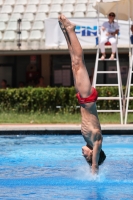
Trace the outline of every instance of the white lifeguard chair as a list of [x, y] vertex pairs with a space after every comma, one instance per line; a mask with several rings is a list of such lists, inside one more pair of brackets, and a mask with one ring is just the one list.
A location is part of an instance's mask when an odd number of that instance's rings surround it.
[[[119, 60], [118, 52], [118, 48], [116, 48], [116, 59], [111, 60], [107, 59], [101, 60], [99, 57], [100, 51], [99, 42], [98, 42], [97, 47], [96, 59], [95, 64], [94, 74], [93, 79], [93, 84], [92, 82], [93, 87], [102, 86], [113, 86], [118, 87], [118, 96], [116, 97], [99, 97], [98, 100], [118, 100], [119, 102], [119, 109], [117, 110], [96, 110], [99, 112], [107, 112], [107, 113], [111, 112], [116, 113], [114, 112], [119, 112], [120, 114], [120, 121], [122, 125], [123, 123], [123, 92], [121, 76]], [[98, 84], [97, 81], [97, 75], [100, 74], [116, 74], [117, 76], [117, 83], [112, 84], [108, 84], [102, 83], [104, 84]], [[102, 62], [106, 62], [110, 61], [112, 62], [116, 62], [116, 71], [103, 71], [99, 70], [98, 65], [99, 67], [99, 61]], [[99, 28], [99, 8], [98, 10], [98, 30]], [[110, 42], [106, 42], [105, 45], [106, 46], [111, 46]], [[98, 31], [98, 40], [99, 40], [100, 35], [99, 34], [99, 29]], [[118, 45], [118, 37], [116, 34], [117, 43]]]

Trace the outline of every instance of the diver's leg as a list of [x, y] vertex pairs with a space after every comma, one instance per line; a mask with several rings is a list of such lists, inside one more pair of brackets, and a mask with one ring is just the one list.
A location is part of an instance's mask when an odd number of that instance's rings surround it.
[[[67, 32], [67, 31], [63, 25], [63, 22], [62, 24], [59, 16], [59, 21], [60, 19], [59, 24], [59, 25], [66, 39], [66, 41], [68, 46], [69, 54], [70, 52], [71, 62], [74, 58], [73, 49], [72, 48], [69, 36]], [[78, 88], [76, 86], [75, 75], [73, 74], [75, 88], [76, 90], [76, 92], [78, 92]]]
[[[74, 29], [75, 29], [75, 25], [70, 22], [64, 15], [60, 15], [59, 20], [61, 22], [63, 27], [64, 27], [64, 31], [63, 32], [67, 41], [68, 47], [70, 54], [71, 58], [72, 68], [75, 84], [76, 89], [77, 89], [82, 97], [87, 97], [91, 92], [91, 84], [90, 82], [88, 73], [84, 63], [83, 52], [83, 51], [76, 35]], [[66, 29], [66, 34], [65, 32]]]

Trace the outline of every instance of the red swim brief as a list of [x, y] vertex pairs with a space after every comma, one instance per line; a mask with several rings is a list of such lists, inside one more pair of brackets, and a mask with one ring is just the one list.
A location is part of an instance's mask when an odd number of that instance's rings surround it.
[[87, 103], [94, 102], [96, 101], [98, 97], [98, 93], [96, 89], [93, 87], [92, 86], [92, 91], [90, 95], [88, 97], [84, 98], [81, 97], [79, 91], [76, 95], [76, 96], [78, 100], [79, 104], [83, 104]]

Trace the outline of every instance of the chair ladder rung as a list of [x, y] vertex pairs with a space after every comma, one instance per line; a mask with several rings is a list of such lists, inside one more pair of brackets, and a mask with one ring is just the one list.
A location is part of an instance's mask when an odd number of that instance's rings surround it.
[[108, 73], [106, 74], [110, 73], [112, 74], [113, 73], [118, 73], [118, 71], [98, 71], [96, 72], [100, 74], [105, 73], [105, 74]]
[[97, 110], [97, 112], [109, 112], [107, 113], [112, 112], [122, 112], [119, 110]]
[[96, 86], [118, 86], [120, 84], [96, 84]]
[[120, 97], [98, 97], [98, 100], [120, 100]]
[[118, 59], [112, 59], [114, 60], [108, 59], [103, 59], [105, 60], [99, 59], [97, 60], [102, 61], [116, 61]]

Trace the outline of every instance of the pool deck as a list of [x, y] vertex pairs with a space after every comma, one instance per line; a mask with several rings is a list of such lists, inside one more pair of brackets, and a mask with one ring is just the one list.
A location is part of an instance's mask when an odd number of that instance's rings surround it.
[[[78, 134], [76, 135], [81, 134], [81, 125], [79, 124], [0, 124], [0, 135], [12, 135], [10, 134], [16, 135], [33, 134], [43, 135], [44, 134]], [[106, 134], [116, 135], [120, 134], [125, 135], [130, 134], [128, 135], [133, 135], [133, 124], [124, 125], [118, 124], [103, 124], [105, 125], [101, 125], [102, 131], [103, 134], [108, 135]]]

